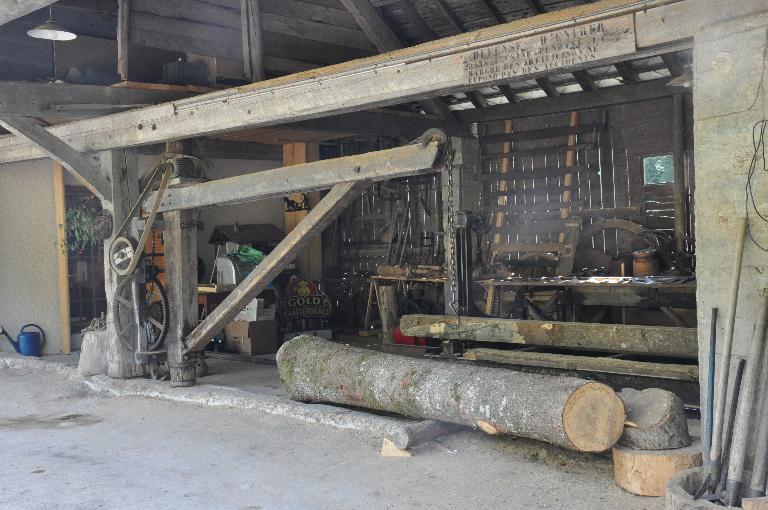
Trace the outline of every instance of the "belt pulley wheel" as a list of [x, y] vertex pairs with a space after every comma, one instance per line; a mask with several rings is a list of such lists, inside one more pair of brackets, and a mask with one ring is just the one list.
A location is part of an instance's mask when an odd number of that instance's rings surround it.
[[[163, 347], [169, 327], [169, 302], [165, 289], [156, 278], [152, 278], [145, 283], [140, 285], [140, 300], [139, 307], [142, 324], [138, 325], [147, 332], [147, 350], [156, 351]], [[131, 286], [132, 278], [125, 278], [119, 284], [112, 301], [112, 308], [115, 330], [123, 345], [133, 353], [136, 349], [136, 341], [132, 325], [134, 313]]]
[[133, 271], [131, 262], [137, 254], [137, 247], [134, 241], [126, 237], [117, 237], [110, 243], [108, 260], [111, 268], [120, 276], [125, 276]]

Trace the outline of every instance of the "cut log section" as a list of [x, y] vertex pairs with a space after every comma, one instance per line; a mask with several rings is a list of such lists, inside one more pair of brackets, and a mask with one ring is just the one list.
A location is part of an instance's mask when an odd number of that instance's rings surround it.
[[277, 362], [282, 383], [290, 398], [301, 401], [319, 401], [363, 407], [410, 416], [481, 428], [485, 430], [539, 440], [578, 451], [602, 452], [614, 445], [622, 433], [625, 415], [622, 401], [611, 388], [605, 385], [577, 378], [525, 373], [499, 368], [482, 367], [432, 360], [410, 358], [346, 346], [310, 336], [300, 336], [284, 344], [277, 353]]
[[419, 422], [409, 423], [391, 432], [389, 438], [393, 445], [400, 449], [407, 449], [415, 447], [440, 437], [461, 431], [464, 427], [456, 424], [432, 420], [425, 420]]
[[696, 328], [690, 328], [563, 322], [464, 317], [459, 322], [454, 316], [406, 315], [400, 318], [400, 327], [403, 335], [469, 341], [521, 344], [612, 352], [658, 355], [695, 358], [698, 354]]
[[768, 510], [768, 497], [760, 497], [756, 498], [743, 498], [741, 502], [743, 510]]
[[613, 448], [614, 479], [618, 486], [631, 493], [644, 496], [665, 496], [668, 482], [680, 472], [695, 467], [702, 466], [701, 443], [697, 441], [688, 447], [671, 450], [642, 451], [618, 445]]
[[651, 388], [640, 391], [630, 388], [625, 388], [618, 394], [625, 406], [627, 418], [623, 434], [619, 440], [620, 444], [639, 450], [666, 450], [690, 446], [692, 441], [688, 429], [687, 420], [682, 400], [676, 394], [657, 388]]

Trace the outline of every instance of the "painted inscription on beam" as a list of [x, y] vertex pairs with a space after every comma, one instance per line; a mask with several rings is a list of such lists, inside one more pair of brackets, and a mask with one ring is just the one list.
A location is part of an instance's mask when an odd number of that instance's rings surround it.
[[588, 62], [592, 63], [633, 52], [635, 48], [634, 24], [630, 15], [619, 18], [604, 20], [522, 39], [472, 51], [464, 54], [463, 65], [465, 78], [470, 85], [509, 80], [520, 76], [543, 75], [566, 68], [575, 67]]

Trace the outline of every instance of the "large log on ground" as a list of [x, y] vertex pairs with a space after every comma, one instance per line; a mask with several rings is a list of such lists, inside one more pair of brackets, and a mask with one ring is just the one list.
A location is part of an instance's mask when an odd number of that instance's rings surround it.
[[667, 489], [667, 485], [679, 472], [702, 465], [702, 454], [701, 443], [697, 442], [690, 446], [671, 450], [664, 450], [644, 451], [618, 445], [612, 449], [614, 469], [614, 478], [617, 485], [631, 493], [644, 496], [665, 496]]
[[411, 358], [346, 346], [310, 336], [300, 336], [284, 344], [277, 353], [277, 361], [282, 385], [292, 399], [302, 401], [319, 401], [356, 406], [481, 428], [484, 432], [509, 434], [539, 440], [578, 451], [595, 452], [604, 451], [614, 445], [622, 433], [625, 415], [622, 401], [611, 388], [605, 385], [577, 378], [524, 373], [500, 368], [483, 367], [453, 362]]
[[650, 388], [640, 391], [630, 388], [625, 388], [618, 394], [624, 403], [627, 417], [626, 426], [618, 443], [639, 450], [666, 450], [690, 446], [692, 441], [689, 434], [686, 414], [682, 400], [675, 394], [659, 388]]
[[444, 339], [521, 344], [589, 350], [696, 358], [698, 354], [696, 328], [689, 328], [543, 321], [466, 317], [457, 318], [449, 316], [408, 315], [401, 317], [400, 326], [402, 333], [409, 336], [431, 337]]

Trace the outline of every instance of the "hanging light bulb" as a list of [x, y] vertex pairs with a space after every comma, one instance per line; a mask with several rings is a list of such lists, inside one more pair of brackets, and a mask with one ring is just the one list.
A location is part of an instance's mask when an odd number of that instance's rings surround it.
[[53, 20], [52, 9], [52, 4], [49, 8], [49, 18], [47, 21], [40, 25], [27, 31], [27, 34], [31, 37], [41, 39], [56, 41], [66, 41], [75, 39], [78, 36], [73, 32], [58, 24]]

